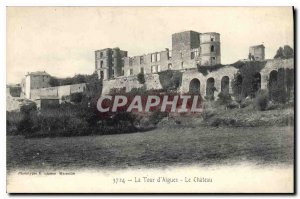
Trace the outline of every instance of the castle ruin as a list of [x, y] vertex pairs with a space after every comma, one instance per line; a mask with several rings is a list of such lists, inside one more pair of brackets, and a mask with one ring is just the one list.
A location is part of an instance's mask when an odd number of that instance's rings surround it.
[[[227, 65], [221, 65], [221, 43], [220, 34], [215, 32], [201, 33], [194, 31], [186, 31], [172, 34], [172, 50], [168, 49], [143, 55], [131, 57], [127, 56], [127, 51], [120, 50], [119, 48], [98, 50], [95, 53], [95, 70], [98, 74], [99, 78], [103, 81], [103, 87], [102, 94], [108, 94], [113, 89], [122, 89], [128, 92], [135, 88], [146, 87], [147, 90], [156, 90], [163, 89], [159, 76], [163, 71], [178, 71], [182, 73], [182, 77], [180, 85], [177, 90], [178, 93], [185, 93], [192, 92], [215, 99], [221, 92], [232, 94], [232, 87], [233, 81], [243, 84], [243, 80], [250, 77], [243, 77], [239, 69], [235, 64]], [[282, 90], [290, 95], [294, 87], [294, 59], [265, 59], [265, 49], [264, 45], [249, 46], [249, 52], [248, 59], [240, 60], [240, 64], [247, 65], [255, 71], [251, 75], [251, 83], [255, 93], [260, 89], [270, 89], [271, 84], [282, 87]], [[145, 83], [141, 84], [138, 80], [137, 75], [141, 73], [145, 75]], [[205, 73], [200, 71], [205, 69]]]

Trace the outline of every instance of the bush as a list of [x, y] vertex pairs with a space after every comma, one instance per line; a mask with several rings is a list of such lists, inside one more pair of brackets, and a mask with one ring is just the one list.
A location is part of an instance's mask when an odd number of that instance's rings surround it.
[[232, 102], [232, 99], [230, 94], [229, 93], [225, 93], [221, 92], [218, 94], [218, 98], [217, 102], [221, 105], [226, 105], [226, 106]]
[[21, 93], [21, 87], [10, 87], [9, 90], [11, 96], [14, 97], [20, 97]]
[[278, 103], [271, 101], [270, 100], [267, 106], [266, 110], [272, 110], [279, 109], [283, 109], [289, 107], [287, 106], [289, 105], [285, 104]]
[[229, 102], [226, 106], [226, 108], [231, 109], [239, 108], [239, 106], [240, 106], [238, 102], [234, 101]]
[[221, 125], [222, 124], [222, 120], [219, 118], [213, 118], [210, 122], [209, 120], [209, 124], [208, 122], [209, 126], [217, 127]]
[[126, 87], [121, 87], [123, 88], [114, 88], [110, 89], [109, 94], [112, 95], [122, 94], [126, 93]]
[[22, 121], [23, 117], [24, 114], [20, 113], [22, 112], [7, 112], [6, 115], [7, 130], [7, 134], [16, 134], [17, 132], [19, 123]]
[[147, 91], [145, 86], [143, 86], [139, 88], [132, 88], [130, 92], [129, 91], [129, 95], [147, 95], [148, 91]]
[[145, 78], [143, 73], [139, 73], [137, 76], [137, 78], [140, 84], [144, 84], [145, 82]]
[[28, 114], [32, 112], [32, 111], [36, 111], [37, 109], [37, 107], [35, 103], [34, 102], [30, 102], [32, 103], [22, 105], [20, 108], [21, 113]]
[[81, 102], [83, 98], [83, 94], [81, 93], [72, 93], [70, 96], [70, 101], [76, 103], [80, 103]]
[[254, 102], [255, 102], [255, 107], [259, 110], [264, 111], [262, 110], [266, 110], [268, 104], [269, 98], [268, 92], [265, 90], [259, 90], [256, 95]]
[[205, 76], [209, 73], [207, 72], [211, 72], [219, 70], [219, 69], [224, 67], [224, 65], [220, 64], [215, 65], [211, 66], [208, 66], [200, 65], [198, 63], [197, 67], [198, 71], [204, 75]]
[[79, 132], [83, 132], [87, 129], [88, 125], [88, 124], [84, 119], [80, 117], [80, 114], [82, 110], [77, 107], [73, 106], [69, 106], [67, 105], [64, 107], [59, 108], [61, 109], [49, 109], [46, 111], [42, 111], [38, 114], [32, 115], [33, 124], [34, 126], [34, 130], [33, 134], [36, 133], [40, 135], [38, 136], [50, 136], [53, 134], [63, 134], [67, 133], [70, 135], [75, 135]]
[[214, 101], [214, 96], [212, 95], [208, 96], [205, 96], [204, 99], [210, 101]]
[[167, 112], [162, 112], [158, 110], [157, 111], [153, 111], [150, 116], [149, 119], [149, 120], [151, 123], [156, 125], [159, 122], [165, 117], [167, 117], [168, 113], [167, 115]]
[[206, 120], [207, 120], [211, 118], [216, 115], [216, 111], [215, 111], [211, 109], [203, 109], [202, 116], [203, 119]]
[[276, 54], [274, 57], [276, 59], [286, 59], [293, 58], [294, 56], [294, 52], [293, 48], [292, 48], [288, 45], [284, 45], [283, 49], [281, 46], [277, 51]]
[[234, 97], [240, 96], [245, 97], [249, 96], [253, 98], [254, 98], [258, 88], [258, 75], [260, 75], [260, 71], [264, 68], [267, 62], [268, 61], [252, 61], [250, 62], [240, 62], [233, 65], [235, 67], [239, 70], [238, 71], [231, 83], [233, 94]]
[[60, 82], [59, 82], [58, 78], [54, 77], [50, 77], [49, 83], [51, 87], [53, 87], [60, 86]]
[[159, 74], [159, 78], [160, 84], [161, 84], [164, 91], [175, 90], [179, 88], [181, 84], [182, 80], [182, 72], [178, 71], [168, 70], [167, 71], [163, 71], [158, 73]]
[[30, 114], [25, 114], [22, 119], [17, 125], [17, 128], [18, 132], [25, 135], [31, 133], [33, 130], [34, 124], [31, 118]]
[[243, 108], [247, 107], [252, 104], [253, 104], [253, 100], [249, 97], [246, 98], [240, 101], [240, 107]]

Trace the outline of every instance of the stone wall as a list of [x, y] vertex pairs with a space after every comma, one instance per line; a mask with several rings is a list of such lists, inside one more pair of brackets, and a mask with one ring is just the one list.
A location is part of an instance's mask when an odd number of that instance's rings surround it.
[[30, 99], [34, 100], [38, 98], [40, 98], [40, 96], [58, 96], [58, 87], [47, 87], [49, 88], [33, 89], [31, 90], [31, 94]]
[[145, 85], [147, 90], [158, 89], [162, 89], [162, 87], [160, 83], [159, 76], [158, 74], [145, 74], [145, 84], [140, 84], [137, 78], [137, 76], [122, 77], [111, 80], [104, 80], [103, 83], [103, 87], [102, 94], [110, 94], [108, 93], [112, 90], [110, 89], [120, 89], [125, 88], [126, 93], [127, 92], [129, 92], [134, 88], [140, 88], [144, 86]]
[[[209, 78], [213, 78], [215, 82], [214, 86], [216, 87], [215, 98], [217, 95], [221, 90], [221, 81], [223, 77], [228, 76], [229, 78], [229, 85], [231, 85], [231, 81], [234, 77], [234, 73], [235, 75], [239, 69], [237, 69], [229, 65], [228, 66], [224, 66], [224, 67], [215, 71], [210, 72], [209, 71], [207, 75], [204, 75], [197, 70], [199, 69], [192, 69], [188, 70], [183, 73], [182, 81], [182, 85], [180, 89], [181, 94], [182, 93], [188, 93], [190, 88], [190, 82], [194, 79], [198, 79], [200, 83], [200, 93], [202, 96], [206, 96], [206, 85], [207, 81]], [[229, 92], [231, 92], [231, 86], [229, 86]]]
[[[145, 55], [130, 57], [125, 57], [124, 60], [124, 75], [126, 76], [130, 76], [139, 74], [141, 72], [141, 68], [143, 68], [145, 74], [154, 73], [158, 73], [156, 72], [167, 70], [171, 62], [170, 53], [168, 49], [167, 50], [158, 52], [150, 53]], [[154, 59], [151, 59], [151, 56], [154, 56]], [[132, 70], [132, 74], [130, 74], [130, 70]]]
[[73, 93], [77, 93], [84, 92], [86, 88], [86, 84], [84, 83], [81, 84], [65, 85], [64, 86], [52, 87], [37, 89], [32, 89], [31, 91], [31, 95], [30, 99], [35, 100], [41, 97], [41, 96], [46, 97], [57, 97], [61, 100], [62, 96], [68, 96], [72, 94]]
[[263, 89], [267, 89], [267, 84], [269, 80], [270, 73], [274, 70], [278, 72], [279, 69], [282, 68], [287, 69], [285, 68], [294, 69], [294, 59], [273, 59], [271, 60], [267, 60], [267, 62], [264, 68], [260, 71], [262, 81], [261, 88]]
[[[200, 72], [196, 68], [181, 70], [183, 74], [182, 79], [181, 87], [179, 89], [180, 93], [188, 93], [190, 90], [190, 85], [192, 81], [196, 79], [200, 82], [200, 86], [199, 90], [202, 97], [207, 95], [206, 91], [208, 79], [213, 79], [215, 88], [214, 97], [216, 98], [221, 91], [222, 86], [221, 81], [225, 79], [229, 79], [228, 85], [229, 87], [229, 93], [232, 93], [232, 81], [239, 70], [238, 68], [231, 65], [229, 65], [210, 71], [208, 70], [205, 75]], [[261, 89], [267, 89], [267, 85], [269, 80], [270, 73], [274, 70], [278, 71], [281, 68], [285, 68], [294, 69], [294, 59], [288, 59], [284, 60], [280, 59], [275, 59], [273, 60], [267, 60], [264, 68], [260, 71], [261, 79]], [[103, 94], [108, 94], [112, 88], [126, 88], [126, 92], [130, 92], [132, 88], [139, 88], [143, 86], [143, 84], [140, 84], [137, 79], [137, 76], [131, 76], [129, 77], [122, 77], [112, 80], [103, 81]], [[147, 90], [156, 89], [162, 89], [162, 86], [159, 80], [159, 74], [145, 74], [145, 84]]]
[[[194, 79], [198, 79], [200, 82], [200, 93], [202, 96], [206, 96], [206, 91], [207, 81], [209, 78], [213, 78], [215, 82], [214, 87], [215, 85], [216, 91], [214, 94], [214, 97], [218, 97], [217, 96], [221, 91], [221, 81], [223, 77], [228, 76], [229, 78], [229, 92], [232, 93], [231, 87], [231, 83], [234, 78], [234, 75], [238, 73], [238, 69], [230, 65], [221, 68], [217, 70], [210, 72], [208, 70], [208, 74], [204, 75], [201, 73], [196, 69], [192, 69], [188, 70], [183, 73], [182, 84], [181, 88], [180, 89], [181, 93], [187, 93], [189, 90], [191, 81]], [[294, 59], [273, 59], [271, 60], [267, 60], [265, 67], [260, 71], [261, 79], [261, 89], [267, 89], [270, 74], [273, 70], [277, 71], [281, 68], [285, 68], [294, 69]]]

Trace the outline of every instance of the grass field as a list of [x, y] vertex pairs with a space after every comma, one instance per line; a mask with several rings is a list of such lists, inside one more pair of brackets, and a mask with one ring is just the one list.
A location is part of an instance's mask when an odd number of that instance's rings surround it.
[[244, 162], [250, 162], [256, 164], [292, 164], [294, 157], [293, 151], [294, 139], [293, 127], [273, 127], [225, 128], [215, 128], [209, 127], [189, 128], [185, 127], [171, 128], [167, 127], [153, 130], [148, 132], [127, 134], [98, 136], [70, 137], [48, 138], [39, 138], [25, 139], [21, 136], [7, 136], [7, 164], [8, 170], [27, 168], [34, 169], [45, 169], [49, 168], [54, 169], [105, 168], [151, 167], [162, 167], [166, 166], [196, 164], [205, 165], [232, 164]]

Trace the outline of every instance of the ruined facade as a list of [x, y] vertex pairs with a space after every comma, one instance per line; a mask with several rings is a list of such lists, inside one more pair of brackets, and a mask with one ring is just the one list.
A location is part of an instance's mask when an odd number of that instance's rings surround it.
[[[129, 76], [136, 75], [140, 73], [149, 74], [153, 74], [167, 70], [183, 70], [191, 68], [197, 68], [197, 65], [208, 66], [216, 65], [221, 63], [221, 57], [220, 34], [215, 32], [205, 33], [201, 33], [194, 31], [185, 31], [183, 32], [172, 34], [172, 49], [167, 49], [143, 55], [131, 57], [127, 57], [127, 52], [119, 50], [120, 53], [111, 54], [113, 50], [109, 48], [95, 51], [95, 69], [98, 73], [100, 78], [104, 80], [111, 79], [122, 76]], [[113, 57], [112, 56], [117, 54], [121, 55], [114, 59], [122, 60], [118, 62], [114, 61], [112, 64]]]
[[[228, 65], [221, 65], [221, 53], [220, 34], [215, 32], [205, 33], [200, 33], [193, 31], [186, 31], [184, 32], [176, 33], [172, 35], [172, 50], [168, 49], [140, 56], [128, 57], [127, 52], [116, 48], [109, 48], [95, 51], [95, 69], [103, 83], [102, 94], [108, 94], [113, 89], [119, 89], [129, 93], [132, 89], [141, 88], [148, 90], [165, 90], [164, 85], [162, 83], [162, 73], [175, 72], [182, 74], [178, 87], [176, 88], [178, 93], [193, 93], [198, 94], [208, 99], [216, 99], [219, 93], [233, 93], [232, 82], [237, 81], [241, 86], [246, 78], [250, 83], [254, 93], [261, 89], [268, 89], [272, 96], [272, 88], [280, 88], [280, 92], [283, 92], [289, 95], [293, 94], [294, 82], [294, 59], [275, 59], [265, 60], [265, 48], [263, 45], [251, 46], [249, 49], [249, 58], [239, 62], [247, 68], [253, 70], [250, 76], [246, 74], [241, 74], [240, 68], [236, 64]], [[50, 75], [45, 72], [36, 72], [27, 74], [21, 84], [23, 96], [28, 99], [36, 100], [42, 97], [55, 97], [61, 100], [65, 96], [69, 96], [73, 93], [83, 93], [86, 89], [86, 84], [80, 84], [52, 87], [49, 86]], [[144, 73], [145, 82], [141, 83], [136, 75]]]
[[86, 83], [80, 83], [82, 84], [63, 85], [64, 86], [49, 87], [45, 88], [33, 89], [31, 91], [31, 95], [30, 99], [32, 100], [36, 100], [41, 98], [42, 97], [53, 97], [58, 98], [61, 102], [64, 97], [67, 97], [74, 93], [83, 93], [86, 89]]
[[55, 97], [44, 97], [42, 96], [36, 100], [35, 101], [36, 104], [38, 109], [41, 110], [41, 109], [58, 108], [60, 103], [59, 98]]
[[33, 72], [29, 73], [22, 79], [21, 84], [21, 96], [23, 96], [28, 99], [32, 98], [31, 97], [31, 90], [34, 89], [45, 88], [50, 87], [50, 83], [49, 85], [50, 79], [50, 75], [44, 71], [36, 71], [38, 72]]
[[112, 48], [108, 48], [104, 49], [95, 51], [95, 70], [100, 78], [103, 79], [110, 79], [116, 77], [125, 75], [124, 74], [124, 57], [127, 57], [127, 51], [120, 50], [119, 48], [115, 48], [111, 49]]
[[265, 46], [263, 45], [257, 45], [249, 47], [249, 57], [248, 55], [249, 60], [262, 61], [265, 59]]
[[213, 32], [209, 33], [206, 33], [200, 34], [200, 65], [208, 66], [212, 66], [217, 64], [221, 64], [221, 55], [220, 38], [220, 34], [218, 33]]
[[[204, 75], [200, 73], [195, 69], [188, 70], [183, 73], [182, 84], [179, 90], [182, 93], [187, 93], [192, 90], [196, 90], [202, 96], [212, 96], [215, 100], [220, 92], [232, 94], [232, 80], [240, 81], [239, 84], [242, 85], [245, 78], [239, 71], [235, 66], [227, 65], [217, 70], [207, 73], [209, 74]], [[252, 85], [256, 91], [262, 89], [269, 90], [270, 81], [273, 77], [277, 86], [282, 86], [286, 93], [293, 92], [294, 86], [294, 59], [275, 59], [271, 60], [267, 60], [264, 67], [261, 70], [254, 73], [253, 78]], [[280, 82], [280, 71], [284, 72], [284, 80]], [[290, 84], [286, 83], [290, 80]]]
[[57, 98], [61, 101], [63, 97], [65, 97], [69, 96], [74, 93], [83, 93], [86, 89], [86, 83], [75, 84], [52, 87], [50, 86], [50, 82], [51, 76], [47, 73], [44, 70], [43, 72], [37, 71], [38, 72], [33, 72], [29, 73], [22, 79], [21, 86], [21, 93], [20, 97], [23, 98], [35, 101], [42, 98]]
[[[124, 56], [122, 58], [124, 65], [121, 66], [123, 73], [114, 76], [108, 75], [99, 77], [103, 80], [103, 94], [108, 94], [113, 89], [120, 89], [129, 93], [132, 89], [144, 87], [148, 90], [158, 90], [163, 89], [160, 76], [162, 71], [175, 70], [182, 73], [181, 83], [177, 90], [178, 93], [192, 93], [201, 95], [206, 99], [216, 99], [220, 93], [226, 93], [233, 94], [233, 82], [241, 86], [235, 92], [242, 93], [245, 97], [249, 95], [253, 97], [258, 90], [263, 89], [269, 90], [270, 98], [274, 89], [278, 89], [285, 94], [289, 96], [293, 94], [294, 84], [294, 59], [275, 59], [265, 60], [265, 45], [257, 45], [249, 47], [249, 52], [248, 59], [244, 59], [243, 61], [239, 61], [245, 70], [250, 70], [249, 74], [242, 74], [239, 67], [235, 65], [221, 65], [221, 49], [220, 34], [215, 32], [203, 33], [192, 31], [187, 31], [172, 34], [172, 50], [168, 49], [144, 55], [131, 57]], [[139, 73], [143, 73], [145, 78], [145, 83], [139, 83], [137, 76]]]

